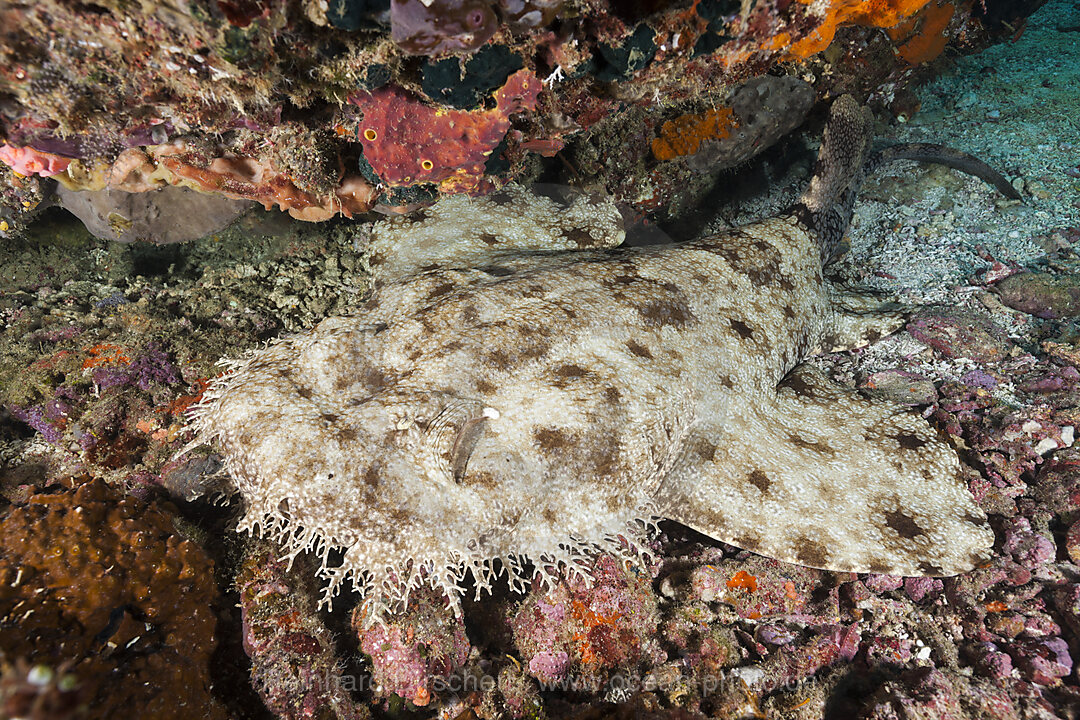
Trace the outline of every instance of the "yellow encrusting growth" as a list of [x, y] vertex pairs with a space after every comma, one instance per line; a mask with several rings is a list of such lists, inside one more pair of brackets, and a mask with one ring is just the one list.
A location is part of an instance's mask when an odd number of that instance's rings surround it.
[[668, 160], [681, 156], [691, 155], [697, 152], [703, 142], [712, 139], [723, 139], [728, 137], [737, 123], [731, 107], [712, 108], [701, 114], [685, 115], [663, 123], [659, 136], [653, 140], [651, 148], [654, 156], [659, 160]]
[[[881, 28], [891, 28], [921, 10], [931, 0], [836, 0], [827, 4], [824, 16], [819, 26], [806, 37], [792, 44], [787, 51], [789, 57], [801, 59], [809, 57], [825, 49], [832, 41], [838, 27], [845, 25], [857, 25]], [[819, 4], [820, 0], [799, 0], [803, 5]]]

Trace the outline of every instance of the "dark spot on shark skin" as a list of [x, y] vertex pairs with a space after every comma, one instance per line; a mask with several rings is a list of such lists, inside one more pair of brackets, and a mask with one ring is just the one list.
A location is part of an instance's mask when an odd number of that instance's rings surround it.
[[930, 576], [940, 576], [945, 575], [943, 568], [933, 563], [922, 561], [918, 565], [919, 571], [925, 575]]
[[514, 271], [508, 268], [496, 265], [490, 265], [479, 268], [480, 270], [493, 277], [506, 277], [514, 274]]
[[890, 574], [892, 567], [880, 560], [874, 560], [869, 563], [867, 567], [868, 572], [879, 574]]
[[549, 338], [562, 333], [557, 333], [558, 328], [545, 324], [537, 324], [519, 328], [521, 335], [525, 337], [536, 337]]
[[499, 238], [493, 234], [485, 232], [480, 234], [479, 239], [484, 243], [489, 246], [493, 246], [499, 244]]
[[626, 506], [627, 498], [615, 495], [610, 495], [603, 500], [608, 511], [614, 513], [619, 512]]
[[661, 327], [669, 325], [677, 328], [681, 328], [698, 319], [685, 301], [672, 299], [659, 299], [641, 305], [636, 308], [649, 326]]
[[785, 305], [782, 310], [784, 316], [787, 320], [791, 320], [795, 319], [796, 315], [795, 311], [789, 305]]
[[496, 348], [488, 353], [487, 357], [489, 364], [499, 370], [505, 371], [511, 367], [512, 363], [511, 358], [508, 352], [501, 348]]
[[455, 284], [448, 282], [444, 282], [433, 288], [428, 294], [428, 299], [430, 300], [450, 292], [455, 288]]
[[626, 342], [626, 346], [629, 351], [636, 356], [647, 359], [652, 359], [653, 356], [649, 349], [635, 340], [632, 339]]
[[803, 536], [794, 545], [795, 554], [799, 563], [815, 567], [823, 566], [828, 564], [829, 553], [826, 547], [821, 543], [808, 537]]
[[469, 325], [474, 325], [478, 323], [480, 318], [479, 312], [476, 306], [471, 303], [467, 303], [461, 310], [463, 321]]
[[520, 351], [520, 356], [524, 359], [535, 360], [543, 358], [551, 350], [552, 344], [551, 342], [541, 338], [526, 342]]
[[912, 433], [899, 433], [893, 437], [899, 444], [902, 449], [909, 450], [917, 450], [927, 445], [927, 441], [920, 438], [916, 435]]
[[313, 396], [313, 392], [310, 388], [303, 386], [297, 385], [296, 388], [297, 394], [302, 398], [306, 400], [310, 400]]
[[580, 366], [575, 364], [565, 364], [556, 369], [554, 373], [557, 377], [564, 378], [578, 378], [585, 377], [588, 373], [588, 371]]
[[718, 382], [724, 387], [728, 389], [734, 388], [734, 383], [730, 377], [725, 375], [718, 375]]
[[553, 379], [551, 384], [556, 387], [563, 388], [576, 380], [586, 377], [589, 373], [586, 369], [574, 364], [565, 364], [553, 370], [552, 373]]
[[709, 245], [704, 248], [707, 252], [721, 257], [728, 262], [729, 266], [735, 268], [740, 261], [741, 257], [738, 248], [722, 245]]
[[753, 535], [743, 535], [732, 538], [731, 543], [732, 544], [738, 547], [752, 552], [756, 552], [760, 549], [761, 545], [760, 537]]
[[763, 495], [767, 493], [772, 483], [771, 480], [765, 472], [759, 469], [754, 469], [746, 478], [746, 480], [755, 486]]
[[337, 429], [335, 436], [339, 443], [353, 443], [358, 437], [358, 433], [355, 428], [347, 427]]
[[597, 438], [595, 443], [588, 451], [584, 461], [592, 466], [596, 477], [604, 477], [614, 475], [619, 468], [618, 462], [620, 451], [618, 439], [614, 436]]
[[[406, 526], [413, 522], [414, 513], [406, 507], [398, 506], [387, 510], [391, 520], [395, 527]], [[395, 528], [387, 540], [394, 541]]]
[[621, 397], [621, 393], [617, 388], [608, 386], [610, 387], [605, 388], [603, 395], [606, 402], [610, 404], [617, 404]]
[[791, 373], [781, 381], [780, 386], [788, 388], [800, 397], [813, 399], [819, 397], [815, 389], [802, 378], [799, 373]]
[[807, 449], [825, 455], [835, 455], [836, 451], [831, 447], [825, 443], [813, 441], [809, 441], [797, 435], [792, 434], [788, 436], [790, 442], [801, 449]]
[[333, 424], [337, 422], [339, 418], [338, 414], [330, 413], [323, 413], [319, 416], [321, 420], [328, 424]]
[[499, 481], [492, 473], [485, 471], [474, 472], [466, 470], [466, 472], [457, 480], [462, 484], [469, 487], [482, 488], [491, 491], [497, 491], [499, 487]]
[[714, 461], [717, 450], [717, 446], [706, 438], [699, 436], [696, 440], [694, 447], [695, 452], [704, 460], [710, 462]]
[[914, 518], [901, 511], [891, 511], [885, 513], [886, 523], [889, 527], [898, 532], [900, 536], [906, 539], [913, 539], [920, 536], [926, 535], [925, 531], [917, 522]]
[[521, 295], [528, 298], [541, 297], [545, 296], [547, 293], [546, 287], [541, 284], [533, 283], [528, 285], [521, 291]]
[[[759, 239], [749, 243], [750, 252], [746, 247], [741, 248], [722, 245], [710, 248], [709, 251], [724, 258], [732, 269], [746, 277], [754, 287], [767, 287], [778, 282], [788, 291], [794, 287], [782, 273], [780, 269], [781, 256], [777, 249], [768, 242]], [[739, 238], [749, 240], [750, 236], [740, 231], [733, 231], [733, 235]]]
[[730, 323], [731, 328], [744, 340], [752, 339], [753, 335], [753, 330], [745, 323], [741, 321], [732, 319]]
[[594, 247], [597, 243], [596, 239], [585, 230], [578, 228], [572, 228], [563, 232], [563, 235], [571, 242], [572, 242], [579, 248], [585, 248]]
[[379, 485], [379, 475], [378, 471], [374, 465], [368, 465], [362, 478], [363, 482], [368, 486], [374, 488]]
[[497, 386], [491, 382], [482, 378], [480, 378], [475, 381], [475, 385], [478, 392], [487, 395], [493, 394], [497, 390]]
[[510, 204], [514, 199], [512, 194], [506, 191], [498, 191], [487, 195], [487, 200], [498, 206], [504, 206]]

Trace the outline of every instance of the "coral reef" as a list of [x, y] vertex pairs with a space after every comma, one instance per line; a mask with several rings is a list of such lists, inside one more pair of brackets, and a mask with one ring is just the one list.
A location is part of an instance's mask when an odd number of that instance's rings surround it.
[[286, 561], [276, 557], [277, 549], [267, 541], [255, 541], [246, 548], [244, 560], [236, 579], [242, 615], [243, 647], [251, 659], [251, 680], [265, 704], [277, 717], [286, 720], [316, 717], [339, 720], [362, 720], [371, 716], [366, 707], [353, 702], [349, 692], [357, 689], [351, 676], [346, 676], [336, 655], [333, 636], [314, 611], [310, 580], [311, 570], [304, 558], [299, 558], [298, 567], [287, 567]]
[[145, 715], [161, 718], [225, 718], [223, 708], [211, 696], [208, 663], [215, 646], [213, 602], [216, 594], [208, 558], [196, 544], [177, 535], [169, 514], [130, 497], [124, 497], [99, 480], [91, 480], [73, 490], [35, 493], [27, 501], [5, 509], [0, 520], [0, 579], [5, 589], [0, 598], [0, 644], [6, 657], [65, 669], [55, 671], [71, 677], [86, 707], [85, 717], [114, 718], [137, 707]]
[[[725, 138], [732, 89], [748, 79], [780, 75], [814, 77], [815, 97], [834, 96], [846, 91], [888, 107], [919, 77], [918, 69], [950, 43], [968, 51], [999, 39], [1040, 4], [991, 0], [973, 5], [952, 0], [831, 1], [768, 4], [713, 0], [623, 6], [607, 2], [444, 0], [398, 0], [387, 4], [355, 2], [219, 2], [178, 7], [109, 5], [93, 8], [64, 0], [4, 7], [0, 21], [11, 30], [0, 42], [0, 160], [21, 175], [35, 174], [85, 188], [85, 174], [124, 174], [123, 154], [135, 151], [164, 169], [157, 182], [181, 183], [211, 193], [257, 200], [313, 222], [372, 209], [402, 210], [445, 193], [487, 192], [513, 179], [529, 179], [544, 171], [603, 185], [619, 199], [643, 210], [679, 216], [714, 183], [719, 167], [697, 164], [708, 179], [687, 185], [684, 168], [661, 162], [693, 151], [701, 138]], [[545, 159], [571, 145], [571, 156], [631, 135], [645, 142], [624, 146], [600, 167], [581, 164], [574, 169]], [[161, 159], [162, 147], [177, 141], [200, 147], [196, 157]], [[630, 190], [643, 165], [652, 169], [653, 199]], [[756, 137], [733, 139], [741, 157], [750, 157], [768, 146]], [[12, 230], [26, 208], [5, 199], [3, 214]], [[666, 149], [680, 132], [696, 137], [680, 153]], [[377, 201], [359, 177], [386, 184]]]

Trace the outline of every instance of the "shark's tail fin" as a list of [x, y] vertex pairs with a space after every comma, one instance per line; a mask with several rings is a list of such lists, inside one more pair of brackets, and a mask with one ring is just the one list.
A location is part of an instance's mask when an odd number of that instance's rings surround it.
[[907, 143], [894, 145], [872, 153], [869, 148], [872, 135], [872, 114], [847, 94], [834, 100], [819, 152], [812, 179], [791, 212], [817, 236], [824, 266], [836, 258], [837, 250], [850, 223], [856, 195], [867, 175], [896, 160], [913, 160], [939, 163], [981, 178], [1011, 199], [1020, 199], [1020, 195], [1000, 173], [973, 156], [942, 145], [923, 143]]
[[911, 160], [937, 163], [956, 169], [979, 178], [996, 188], [1001, 194], [1011, 199], [1020, 200], [1022, 196], [1005, 177], [988, 165], [974, 156], [940, 144], [922, 143], [902, 143], [886, 147], [872, 154], [868, 159], [864, 167], [864, 176], [868, 175], [883, 166], [898, 160]]

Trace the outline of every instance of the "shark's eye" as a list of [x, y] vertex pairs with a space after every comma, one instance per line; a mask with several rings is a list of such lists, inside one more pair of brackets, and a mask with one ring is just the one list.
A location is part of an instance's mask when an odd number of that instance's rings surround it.
[[449, 476], [460, 484], [465, 475], [469, 459], [484, 429], [485, 421], [499, 418], [499, 412], [474, 401], [455, 401], [447, 405], [430, 423], [426, 432], [438, 462]]

